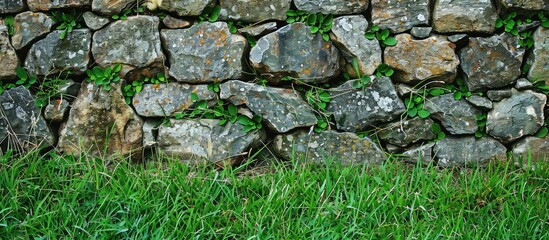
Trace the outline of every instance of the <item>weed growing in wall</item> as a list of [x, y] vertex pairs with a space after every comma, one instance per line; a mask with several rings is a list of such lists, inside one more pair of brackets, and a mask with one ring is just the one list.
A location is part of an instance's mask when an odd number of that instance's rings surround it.
[[128, 105], [131, 104], [133, 96], [137, 93], [141, 92], [143, 88], [143, 85], [148, 83], [153, 84], [167, 83], [167, 80], [164, 74], [165, 73], [158, 73], [158, 74], [152, 77], [143, 77], [140, 79], [132, 82], [123, 86], [122, 89], [123, 94], [125, 98], [125, 100]]
[[114, 14], [111, 18], [115, 20], [127, 20], [128, 16], [133, 13], [134, 14], [144, 13], [144, 6], [138, 6], [134, 8], [128, 8], [123, 10], [118, 14]]
[[371, 40], [377, 39], [381, 44], [384, 47], [391, 46], [395, 46], [398, 42], [395, 37], [391, 36], [390, 31], [387, 29], [381, 29], [376, 25], [372, 25], [366, 32], [364, 36], [368, 39]]
[[221, 7], [219, 5], [215, 5], [214, 7], [209, 6], [204, 9], [202, 13], [199, 17], [200, 23], [204, 22], [205, 21], [214, 22], [218, 20], [220, 11], [221, 11]]
[[437, 136], [431, 141], [437, 142], [435, 141], [439, 141], [445, 138], [446, 136], [445, 132], [442, 131], [442, 128], [440, 124], [436, 122], [434, 122], [431, 126], [431, 131]]
[[476, 116], [478, 128], [475, 133], [475, 137], [478, 138], [480, 138], [486, 135], [486, 129], [487, 117], [487, 113], [483, 113]]
[[4, 21], [4, 25], [6, 25], [8, 31], [8, 35], [12, 36], [14, 33], [14, 17], [12, 16], [5, 16], [3, 20]]
[[319, 33], [325, 41], [329, 41], [329, 32], [331, 31], [333, 20], [333, 15], [331, 14], [325, 15], [321, 13], [309, 13], [305, 11], [299, 10], [290, 10], [286, 12], [287, 18], [286, 22], [290, 24], [296, 22], [304, 22], [306, 25], [311, 27], [311, 33]]
[[534, 43], [533, 34], [533, 29], [526, 27], [526, 25], [535, 23], [533, 21], [539, 21], [539, 23], [542, 27], [549, 28], [549, 19], [545, 16], [543, 12], [527, 16], [519, 16], [516, 12], [512, 12], [503, 18], [498, 18], [496, 21], [496, 28], [503, 28], [505, 32], [507, 32], [515, 36], [519, 36], [519, 45], [527, 49], [532, 47]]
[[122, 67], [121, 64], [117, 64], [117, 65], [104, 68], [97, 66], [90, 70], [87, 70], [86, 72], [88, 76], [87, 82], [92, 82], [99, 86], [103, 86], [105, 90], [109, 91], [112, 87], [111, 88], [111, 83], [115, 83], [120, 82], [121, 78], [120, 79], [119, 73]]
[[[236, 34], [238, 33], [238, 29], [246, 27], [241, 21], [228, 21], [227, 23], [230, 31], [232, 34]], [[251, 48], [255, 46], [257, 42], [257, 38], [248, 34], [244, 33], [241, 34], [247, 39], [247, 40]]]
[[61, 34], [59, 35], [59, 39], [64, 39], [68, 33], [70, 33], [76, 28], [81, 28], [81, 14], [77, 14], [75, 10], [73, 8], [72, 12], [68, 13], [60, 12], [54, 12], [52, 13], [52, 17], [53, 21], [59, 24], [61, 24], [55, 29], [60, 30], [62, 30]]

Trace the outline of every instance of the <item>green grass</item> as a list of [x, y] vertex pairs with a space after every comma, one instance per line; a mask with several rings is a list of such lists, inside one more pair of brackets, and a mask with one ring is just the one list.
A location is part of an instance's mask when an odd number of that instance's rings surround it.
[[186, 166], [175, 161], [151, 162], [146, 167], [121, 161], [106, 165], [103, 161], [82, 156], [80, 160], [56, 155], [41, 157], [36, 152], [17, 158], [0, 157], [0, 238], [9, 239], [267, 239], [399, 239], [407, 238], [432, 239], [549, 239], [549, 170], [546, 166], [531, 170], [518, 169], [503, 163], [494, 163], [485, 168], [463, 169], [439, 169], [435, 167], [417, 167], [391, 162], [372, 168], [357, 167], [319, 166], [277, 163], [260, 170], [247, 168], [223, 170], [205, 166]]

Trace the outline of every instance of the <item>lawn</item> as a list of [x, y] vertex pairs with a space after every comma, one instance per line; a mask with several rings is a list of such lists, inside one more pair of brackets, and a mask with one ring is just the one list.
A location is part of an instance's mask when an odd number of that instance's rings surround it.
[[343, 167], [328, 163], [323, 166], [276, 162], [261, 166], [248, 165], [232, 169], [217, 169], [211, 166], [189, 166], [168, 158], [144, 164], [130, 164], [125, 159], [108, 161], [82, 156], [78, 159], [53, 153], [41, 157], [36, 151], [24, 156], [14, 157], [0, 156], [0, 239], [333, 239], [545, 239], [549, 239], [549, 168], [545, 164], [533, 170], [517, 168], [509, 164], [498, 162], [483, 168], [459, 169], [441, 169], [434, 166], [423, 167], [403, 164], [393, 160], [379, 166], [369, 167], [360, 166]]

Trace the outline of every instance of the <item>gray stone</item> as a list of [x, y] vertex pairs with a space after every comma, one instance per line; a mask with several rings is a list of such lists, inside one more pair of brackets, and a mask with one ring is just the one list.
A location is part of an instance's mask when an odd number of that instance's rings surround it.
[[19, 60], [15, 50], [10, 43], [7, 27], [0, 24], [0, 79], [11, 79], [16, 77], [16, 71], [19, 64]]
[[64, 83], [62, 83], [59, 87], [59, 92], [60, 94], [64, 99], [71, 100], [77, 97], [78, 94], [81, 88], [81, 84], [72, 80], [69, 80]]
[[372, 0], [371, 4], [372, 6], [372, 21], [374, 25], [378, 25], [382, 29], [389, 29], [394, 33], [400, 33], [411, 29], [416, 26], [424, 25], [428, 25], [430, 20], [429, 0], [398, 0], [394, 1], [388, 0]]
[[523, 163], [527, 163], [527, 160], [536, 161], [544, 161], [549, 162], [549, 137], [547, 136], [543, 138], [533, 137], [527, 137], [520, 140], [513, 144], [513, 148], [512, 150], [513, 156], [516, 161], [522, 160]]
[[149, 117], [159, 117], [174, 116], [175, 113], [186, 110], [194, 105], [191, 96], [192, 92], [196, 94], [200, 100], [213, 100], [216, 96], [215, 92], [208, 90], [206, 85], [193, 85], [174, 83], [167, 83], [165, 84], [145, 84], [141, 92], [135, 94], [132, 103], [136, 111], [140, 116]]
[[381, 126], [381, 129], [378, 133], [378, 137], [384, 141], [397, 146], [401, 147], [405, 147], [413, 143], [417, 142], [421, 140], [431, 140], [437, 136], [432, 132], [431, 127], [434, 123], [431, 119], [411, 118], [388, 124]]
[[534, 34], [534, 44], [532, 52], [528, 58], [528, 62], [530, 65], [530, 69], [528, 73], [528, 78], [531, 80], [535, 80], [544, 81], [548, 86], [549, 84], [549, 28], [539, 27]]
[[492, 5], [491, 1], [465, 0], [458, 1], [450, 0], [436, 0], [434, 6], [432, 24], [435, 31], [442, 33], [458, 32], [473, 33], [491, 33], [495, 31], [495, 24], [498, 17], [496, 12], [496, 8]]
[[424, 143], [426, 144], [421, 144], [410, 147], [410, 148], [399, 155], [398, 158], [406, 162], [414, 163], [418, 163], [418, 162], [425, 166], [434, 163], [433, 146], [434, 148], [435, 143]]
[[90, 46], [92, 35], [91, 31], [88, 29], [76, 29], [67, 34], [64, 39], [60, 39], [61, 30], [56, 30], [49, 34], [43, 39], [37, 42], [31, 47], [25, 60], [25, 67], [30, 71], [38, 75], [50, 75], [56, 73], [69, 71], [73, 74], [83, 74], [87, 69], [90, 62]]
[[62, 99], [57, 99], [49, 101], [48, 105], [45, 107], [44, 112], [44, 118], [53, 122], [62, 122], [67, 113], [69, 109], [69, 103], [67, 100], [60, 98]]
[[364, 12], [367, 10], [369, 1], [367, 0], [293, 0], [294, 4], [296, 5], [297, 9], [302, 10], [313, 13], [320, 12], [327, 14], [343, 15], [344, 14], [355, 14]]
[[44, 35], [50, 32], [52, 27], [54, 23], [50, 17], [45, 14], [41, 13], [35, 13], [29, 11], [19, 14], [14, 17], [14, 34], [11, 39], [13, 47], [18, 50], [26, 46], [31, 42]]
[[482, 112], [465, 100], [463, 99], [458, 100], [454, 99], [453, 94], [445, 94], [443, 95], [427, 99], [424, 108], [430, 112], [432, 118], [439, 120], [445, 129], [452, 134], [474, 134], [478, 128], [476, 115], [480, 115]]
[[236, 105], [240, 105], [244, 104], [257, 115], [262, 116], [264, 120], [271, 129], [279, 133], [284, 133], [299, 127], [309, 127], [316, 124], [317, 120], [314, 113], [309, 105], [300, 97], [298, 93], [290, 89], [267, 87], [251, 83], [248, 83], [236, 80], [232, 80], [220, 85], [220, 97], [227, 100]]
[[545, 13], [549, 13], [549, 2], [546, 0], [495, 0], [496, 4], [501, 14], [504, 15], [508, 13], [513, 11], [517, 11], [524, 14], [528, 14], [537, 13], [540, 11], [545, 11]]
[[359, 138], [356, 134], [346, 132], [342, 133], [334, 131], [326, 131], [319, 133], [310, 133], [304, 130], [300, 130], [289, 134], [276, 136], [272, 145], [274, 152], [280, 157], [286, 160], [291, 160], [311, 162], [321, 164], [332, 160], [336, 163], [344, 165], [373, 164], [378, 164], [383, 162], [386, 158], [385, 154], [381, 151], [379, 147], [368, 138]]
[[362, 75], [372, 75], [375, 71], [378, 65], [382, 64], [382, 55], [381, 48], [377, 39], [369, 40], [364, 37], [364, 34], [368, 27], [368, 21], [361, 15], [354, 15], [350, 16], [344, 16], [334, 19], [332, 29], [331, 39], [341, 52], [349, 64], [352, 63], [354, 59], [356, 59]]
[[288, 76], [298, 78], [302, 81], [308, 83], [323, 83], [333, 78], [339, 74], [339, 63], [340, 57], [338, 49], [329, 41], [327, 42], [323, 40], [320, 34], [311, 34], [310, 27], [302, 23], [293, 23], [282, 28], [259, 39], [256, 45], [251, 49], [250, 56], [250, 61], [253, 67], [260, 73], [265, 73], [265, 78], [269, 81], [276, 84], [282, 82], [281, 78]]
[[95, 32], [93, 36], [92, 51], [95, 60], [100, 66], [105, 67], [115, 64], [122, 64], [122, 76], [133, 70], [138, 71], [150, 71], [155, 68], [158, 71], [163, 71], [164, 55], [162, 51], [160, 38], [158, 30], [159, 22], [158, 17], [152, 16], [132, 16], [125, 20], [115, 21], [104, 28]]
[[91, 5], [91, 0], [27, 0], [27, 4], [30, 10], [34, 12], [43, 11], [47, 11], [52, 9], [71, 8], [81, 8], [86, 7]]
[[427, 38], [430, 36], [432, 29], [432, 27], [413, 27], [410, 32], [414, 37], [421, 39]]
[[510, 98], [513, 93], [511, 89], [504, 89], [500, 90], [491, 90], [487, 91], [487, 97], [492, 101], [500, 101], [506, 98]]
[[417, 91], [417, 89], [415, 89], [411, 86], [404, 84], [395, 84], [395, 86], [399, 96], [405, 96], [410, 94], [411, 93], [416, 93]]
[[227, 24], [223, 22], [217, 22], [213, 23], [205, 22], [187, 29], [161, 30], [162, 43], [167, 52], [171, 66], [169, 71], [170, 75], [179, 81], [189, 83], [206, 83], [231, 79], [239, 79], [242, 75], [242, 66], [243, 56], [247, 43], [245, 38], [236, 34], [231, 34]]
[[98, 30], [110, 23], [110, 20], [108, 18], [99, 16], [94, 14], [93, 12], [87, 11], [82, 16], [86, 25], [87, 26], [91, 29], [94, 30]]
[[162, 21], [164, 25], [168, 28], [173, 29], [184, 28], [189, 26], [192, 24], [188, 21], [172, 17], [168, 15]]
[[40, 109], [35, 106], [34, 101], [35, 99], [27, 89], [21, 86], [4, 91], [0, 96], [0, 143], [7, 144], [8, 147], [15, 150], [29, 150], [36, 147], [43, 146], [49, 146], [53, 145], [55, 140], [53, 134], [47, 125], [40, 113]]
[[405, 106], [399, 98], [390, 78], [384, 77], [377, 78], [372, 75], [372, 81], [366, 86], [364, 90], [360, 89], [356, 89], [352, 87], [353, 80], [349, 81], [338, 87], [328, 91], [332, 97], [332, 101], [328, 105], [327, 110], [333, 113], [339, 130], [348, 131], [359, 131], [382, 122], [387, 122], [398, 118], [405, 110]]
[[125, 155], [134, 153], [133, 158], [141, 158], [142, 142], [142, 130], [143, 122], [130, 106], [126, 104], [120, 88], [120, 84], [112, 84], [113, 88], [109, 91], [94, 84], [83, 84], [80, 93], [76, 99], [72, 104], [68, 119], [65, 124], [61, 126], [58, 148], [68, 154], [78, 154], [85, 153], [104, 157], [121, 154]]
[[461, 62], [461, 66], [465, 74], [466, 79], [466, 83], [470, 91], [499, 88], [514, 84], [514, 81], [520, 76], [522, 61], [525, 50], [518, 47], [518, 38], [504, 32], [503, 34], [485, 38], [478, 37], [470, 38], [468, 46], [462, 49], [459, 54]]
[[198, 16], [202, 13], [206, 6], [210, 5], [212, 2], [212, 0], [164, 0], [160, 1], [150, 1], [158, 3], [158, 9], [176, 13], [180, 16]]
[[117, 14], [121, 12], [126, 8], [137, 2], [134, 0], [93, 0], [92, 4], [91, 4], [93, 12], [97, 12], [103, 15], [112, 15]]
[[488, 137], [485, 137], [478, 139], [472, 136], [466, 137], [448, 137], [436, 143], [433, 149], [433, 153], [438, 162], [438, 166], [443, 167], [452, 167], [467, 166], [486, 165], [489, 161], [496, 160], [504, 161], [507, 160], [506, 152], [507, 150], [504, 145], [493, 139]]
[[258, 146], [264, 138], [265, 134], [262, 130], [245, 133], [241, 124], [235, 123], [228, 123], [219, 127], [219, 120], [213, 119], [172, 120], [169, 126], [163, 124], [159, 126], [157, 139], [158, 145], [158, 149], [165, 154], [179, 158], [180, 160], [192, 163], [214, 162], [232, 162], [247, 155], [247, 151], [254, 147]]
[[456, 34], [448, 36], [447, 37], [448, 41], [452, 42], [453, 43], [459, 44], [463, 43], [468, 40], [468, 35], [466, 34]]
[[0, 1], [0, 14], [8, 13], [12, 13], [21, 12], [25, 9], [25, 1], [23, 0], [2, 0], [4, 1]]
[[[521, 79], [517, 79], [515, 86], [515, 89], [521, 90], [525, 90], [532, 89], [533, 87], [533, 83], [528, 80], [529, 79], [523, 78], [519, 78]], [[549, 75], [549, 72], [548, 73]]]
[[266, 0], [256, 0], [252, 1], [246, 0], [224, 0], [219, 3], [221, 9], [219, 17], [222, 20], [231, 20], [247, 22], [259, 22], [267, 20], [275, 20], [286, 21], [286, 12], [291, 8], [291, 0], [280, 0], [276, 1]]
[[474, 106], [484, 110], [489, 110], [493, 108], [493, 104], [488, 98], [477, 95], [474, 95], [470, 96], [465, 98], [465, 99]]
[[158, 130], [160, 127], [162, 123], [163, 125], [162, 121], [156, 120], [146, 120], [143, 125], [143, 148], [148, 149], [156, 147], [158, 143], [157, 142]]
[[242, 34], [246, 34], [250, 36], [258, 36], [273, 32], [277, 29], [277, 23], [275, 22], [267, 22], [267, 23], [256, 25], [249, 26], [238, 29], [238, 31]]
[[505, 143], [513, 142], [523, 136], [535, 134], [544, 123], [544, 116], [543, 109], [547, 101], [547, 95], [528, 90], [523, 92], [514, 91], [512, 96], [495, 103], [493, 110], [488, 113], [486, 129], [486, 132], [495, 138]]
[[434, 81], [443, 81], [449, 83], [453, 82], [456, 76], [458, 66], [460, 62], [449, 42], [442, 37], [436, 36], [421, 40], [414, 40], [410, 34], [400, 34], [395, 37], [398, 41], [397, 46], [385, 48], [384, 57], [384, 62], [395, 70], [395, 78], [405, 83], [414, 82], [424, 82], [425, 80]]

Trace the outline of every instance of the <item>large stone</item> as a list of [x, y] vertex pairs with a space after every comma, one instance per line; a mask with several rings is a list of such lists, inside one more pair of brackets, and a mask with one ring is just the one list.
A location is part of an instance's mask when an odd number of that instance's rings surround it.
[[417, 142], [421, 140], [430, 140], [436, 137], [431, 128], [434, 122], [430, 119], [412, 118], [380, 126], [381, 130], [377, 133], [379, 138], [388, 143], [401, 147], [405, 147], [413, 143]]
[[213, 100], [216, 96], [215, 92], [208, 90], [206, 85], [193, 85], [174, 83], [167, 83], [165, 84], [145, 84], [141, 92], [135, 94], [133, 98], [133, 105], [136, 111], [140, 116], [149, 117], [159, 117], [174, 116], [175, 113], [183, 111], [193, 106], [193, 101], [190, 94], [195, 93], [200, 100]]
[[536, 13], [540, 11], [544, 11], [545, 13], [549, 13], [549, 2], [546, 0], [495, 0], [496, 4], [498, 8], [502, 15], [513, 11], [517, 11], [525, 14], [529, 14]]
[[528, 90], [527, 91], [521, 92], [515, 91], [511, 97], [502, 100], [493, 104], [493, 109], [488, 113], [486, 129], [486, 132], [495, 138], [505, 143], [508, 143], [518, 139], [523, 136], [535, 134], [544, 123], [544, 114], [543, 109], [547, 101], [547, 95]]
[[434, 6], [432, 24], [435, 31], [442, 33], [458, 32], [491, 33], [495, 31], [495, 24], [498, 17], [496, 9], [489, 0], [462, 0], [458, 1], [450, 0], [436, 0]]
[[383, 29], [389, 29], [394, 33], [400, 33], [412, 29], [412, 27], [423, 25], [428, 25], [430, 20], [429, 0], [398, 0], [394, 1], [388, 0], [372, 0], [371, 4], [372, 6], [372, 18], [373, 24], [378, 26]]
[[333, 112], [336, 123], [339, 130], [348, 131], [361, 131], [368, 127], [376, 126], [378, 123], [387, 122], [398, 118], [405, 110], [405, 106], [399, 98], [390, 78], [384, 77], [377, 78], [372, 76], [372, 81], [366, 86], [364, 90], [359, 88], [353, 88], [352, 84], [353, 80], [349, 81], [338, 87], [329, 90], [332, 99], [327, 108], [328, 112]]
[[68, 119], [65, 124], [61, 127], [58, 148], [68, 154], [78, 154], [85, 153], [104, 157], [112, 155], [135, 153], [134, 157], [141, 157], [142, 137], [142, 128], [143, 122], [130, 106], [127, 105], [120, 89], [120, 84], [114, 84], [112, 90], [108, 91], [94, 84], [83, 84], [80, 93], [72, 104]]
[[134, 0], [93, 0], [92, 5], [92, 11], [100, 13], [104, 15], [112, 15], [120, 13], [124, 9], [137, 2]]
[[48, 15], [41, 13], [35, 13], [28, 11], [27, 12], [21, 13], [15, 16], [14, 21], [14, 34], [12, 37], [12, 44], [14, 48], [18, 50], [26, 46], [31, 42], [40, 37], [50, 32], [54, 22]]
[[433, 149], [433, 153], [438, 161], [438, 166], [445, 167], [471, 166], [487, 164], [490, 160], [500, 160], [502, 161], [507, 160], [506, 149], [504, 145], [493, 139], [488, 137], [485, 137], [478, 139], [472, 136], [466, 137], [448, 137], [436, 143]]
[[205, 8], [207, 6], [211, 4], [213, 0], [162, 0], [158, 1], [159, 0], [150, 2], [157, 2], [159, 9], [167, 11], [176, 13], [180, 16], [197, 16], [201, 14]]
[[95, 60], [100, 66], [105, 67], [115, 64], [122, 64], [123, 68], [122, 71], [123, 75], [135, 69], [138, 73], [142, 68], [144, 72], [154, 68], [158, 71], [163, 71], [163, 67], [164, 55], [162, 51], [160, 37], [158, 30], [159, 24], [159, 18], [155, 16], [132, 16], [127, 19], [114, 22], [102, 29], [95, 32], [93, 36], [92, 51]]
[[35, 43], [30, 49], [25, 61], [25, 66], [28, 70], [33, 72], [38, 75], [50, 75], [56, 73], [69, 71], [73, 74], [83, 74], [87, 69], [90, 62], [90, 46], [92, 35], [91, 31], [88, 29], [76, 29], [67, 34], [64, 39], [60, 39], [61, 30], [56, 30], [49, 34], [43, 39]]
[[432, 117], [440, 121], [445, 129], [452, 134], [474, 134], [478, 128], [476, 115], [480, 115], [482, 112], [464, 99], [457, 100], [453, 98], [453, 94], [446, 94], [428, 99], [427, 98], [424, 108], [430, 112]]
[[244, 132], [242, 125], [238, 123], [227, 123], [223, 126], [219, 126], [219, 120], [213, 119], [194, 119], [190, 120], [171, 120], [170, 125], [159, 125], [157, 141], [159, 150], [165, 154], [180, 158], [180, 160], [195, 163], [199, 163], [207, 161], [212, 162], [232, 162], [249, 154], [246, 153], [252, 148], [258, 147], [264, 138], [265, 134], [263, 130]]
[[512, 148], [513, 155], [516, 160], [522, 160], [524, 164], [528, 162], [525, 162], [530, 159], [532, 161], [544, 161], [549, 162], [549, 137], [547, 136], [543, 138], [533, 137], [527, 137], [520, 140], [513, 144], [513, 150]]
[[368, 138], [359, 138], [356, 134], [346, 132], [342, 133], [334, 131], [326, 131], [319, 133], [313, 133], [309, 134], [309, 131], [301, 130], [289, 134], [276, 136], [272, 145], [274, 152], [280, 157], [286, 160], [291, 160], [311, 162], [321, 164], [327, 161], [333, 161], [343, 165], [366, 164], [377, 164], [382, 162], [387, 158], [382, 150]]
[[327, 14], [343, 15], [346, 14], [355, 14], [364, 12], [367, 10], [369, 2], [368, 0], [294, 0], [294, 3], [298, 9], [313, 13], [320, 12]]
[[23, 11], [25, 8], [25, 1], [23, 0], [2, 0], [4, 1], [0, 1], [0, 14], [9, 13], [14, 13]]
[[331, 41], [326, 42], [322, 38], [320, 34], [311, 34], [310, 27], [302, 23], [293, 23], [282, 28], [259, 39], [256, 45], [251, 49], [250, 56], [250, 60], [253, 67], [269, 81], [276, 84], [282, 82], [281, 78], [288, 76], [298, 78], [302, 81], [308, 83], [321, 83], [329, 80], [339, 74], [339, 63], [340, 57], [338, 49], [333, 45]]
[[19, 87], [4, 91], [0, 96], [0, 143], [4, 144], [13, 149], [26, 150], [41, 146], [50, 146], [54, 144], [54, 135], [48, 127], [45, 120], [41, 117], [40, 109], [36, 107], [34, 101], [35, 99], [27, 89], [20, 85]]
[[293, 90], [287, 89], [268, 87], [236, 80], [225, 82], [220, 85], [220, 95], [222, 99], [226, 99], [236, 105], [244, 104], [257, 115], [261, 115], [271, 129], [279, 133], [283, 133], [299, 127], [309, 127], [316, 124], [317, 120], [314, 113], [309, 105]]
[[30, 10], [34, 12], [41, 11], [47, 11], [52, 9], [71, 8], [78, 8], [89, 7], [91, 4], [92, 0], [27, 0], [27, 4]]
[[369, 40], [363, 36], [368, 27], [368, 21], [361, 15], [354, 15], [350, 16], [344, 16], [334, 19], [332, 29], [331, 39], [341, 52], [349, 64], [352, 63], [356, 58], [361, 74], [372, 75], [375, 71], [378, 65], [382, 64], [382, 53], [379, 43], [376, 39]]
[[528, 73], [528, 78], [531, 80], [537, 80], [544, 81], [548, 86], [549, 84], [549, 28], [539, 27], [534, 34], [534, 46], [532, 52], [528, 58], [528, 62], [530, 65], [530, 69]]
[[474, 91], [488, 89], [495, 89], [514, 84], [514, 82], [520, 75], [523, 56], [525, 52], [524, 48], [518, 48], [518, 38], [506, 33], [486, 38], [477, 37], [469, 39], [469, 44], [461, 50], [459, 54], [461, 62], [461, 67], [465, 73], [466, 81], [469, 90]]
[[191, 25], [191, 22], [177, 18], [167, 15], [162, 21], [166, 28], [175, 29], [183, 28], [187, 27]]
[[398, 42], [396, 46], [386, 48], [384, 54], [384, 62], [395, 70], [395, 78], [405, 83], [414, 82], [422, 82], [426, 80], [437, 81], [444, 81], [448, 83], [453, 82], [456, 76], [458, 66], [460, 62], [451, 45], [444, 37], [432, 37], [421, 40], [414, 40], [410, 34], [400, 34], [396, 36]]
[[242, 64], [244, 51], [248, 43], [245, 38], [236, 34], [231, 34], [227, 24], [223, 22], [217, 22], [213, 23], [205, 22], [187, 29], [162, 30], [161, 33], [163, 48], [166, 49], [171, 65], [169, 72], [172, 77], [179, 81], [189, 83], [205, 83], [230, 79], [239, 79], [242, 75]]
[[19, 64], [19, 60], [15, 50], [10, 43], [7, 27], [0, 24], [0, 79], [10, 79], [16, 77], [16, 71]]
[[83, 20], [84, 19], [86, 26], [93, 30], [98, 30], [102, 28], [107, 25], [110, 21], [109, 18], [105, 17], [102, 17], [94, 14], [93, 12], [87, 11], [82, 16]]
[[290, 8], [292, 0], [280, 0], [276, 1], [266, 0], [256, 0], [252, 1], [246, 0], [222, 0], [220, 4], [221, 9], [219, 18], [223, 20], [231, 20], [247, 22], [261, 22], [267, 20], [278, 20], [282, 21], [286, 20], [286, 13]]

